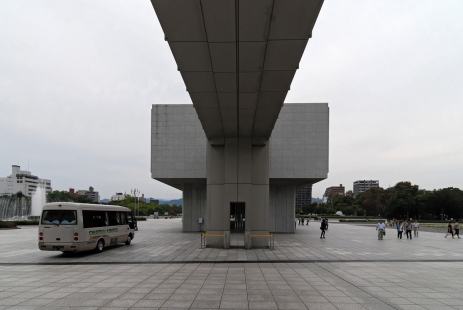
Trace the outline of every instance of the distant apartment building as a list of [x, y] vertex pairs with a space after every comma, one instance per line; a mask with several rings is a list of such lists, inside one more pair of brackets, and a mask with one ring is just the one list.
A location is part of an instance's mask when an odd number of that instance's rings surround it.
[[23, 195], [30, 197], [34, 194], [38, 187], [43, 187], [46, 193], [52, 193], [51, 180], [47, 179], [42, 179], [37, 176], [32, 175], [30, 171], [20, 170], [20, 166], [16, 165], [12, 165], [12, 174], [6, 177], [0, 179], [0, 195], [10, 195], [15, 194], [18, 192], [22, 192]]
[[379, 186], [379, 181], [377, 180], [359, 180], [354, 182], [353, 183], [353, 195], [355, 196], [360, 193], [368, 190], [371, 188], [378, 188]]
[[348, 192], [347, 190], [345, 196], [351, 196], [352, 198], [353, 194], [353, 191], [352, 190], [348, 190]]
[[341, 183], [340, 186], [334, 186], [330, 187], [325, 190], [324, 197], [328, 197], [332, 195], [340, 195], [344, 196], [345, 194], [345, 188]]
[[305, 187], [300, 189], [296, 191], [295, 200], [295, 206], [297, 207], [301, 207], [304, 205], [311, 204], [312, 202], [312, 185]]
[[111, 201], [120, 201], [125, 199], [126, 195], [122, 193], [116, 193], [116, 194], [111, 196]]
[[81, 196], [85, 196], [90, 200], [94, 202], [100, 202], [100, 198], [99, 193], [98, 191], [94, 191], [94, 189], [91, 185], [89, 188], [89, 190], [79, 190], [77, 191], [77, 195]]

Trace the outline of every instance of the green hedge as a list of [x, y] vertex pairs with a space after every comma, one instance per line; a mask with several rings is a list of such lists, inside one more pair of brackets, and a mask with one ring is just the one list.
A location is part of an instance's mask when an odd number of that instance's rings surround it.
[[16, 228], [16, 224], [14, 222], [10, 222], [0, 221], [0, 228]]
[[34, 221], [30, 220], [32, 221], [13, 221], [13, 223], [15, 223], [17, 225], [39, 225], [39, 221]]

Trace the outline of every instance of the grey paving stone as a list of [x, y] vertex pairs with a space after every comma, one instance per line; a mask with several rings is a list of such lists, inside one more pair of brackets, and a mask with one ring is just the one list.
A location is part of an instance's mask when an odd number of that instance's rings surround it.
[[195, 300], [191, 306], [191, 308], [206, 309], [218, 309], [220, 306], [220, 300]]
[[299, 309], [304, 310], [308, 309], [306, 305], [302, 301], [300, 302], [279, 301], [276, 301], [279, 310], [280, 309]]
[[220, 309], [248, 309], [248, 302], [246, 301], [238, 301], [222, 300], [220, 305]]
[[266, 301], [258, 301], [260, 302], [253, 301], [249, 301], [249, 309], [278, 309], [277, 303], [276, 302]]

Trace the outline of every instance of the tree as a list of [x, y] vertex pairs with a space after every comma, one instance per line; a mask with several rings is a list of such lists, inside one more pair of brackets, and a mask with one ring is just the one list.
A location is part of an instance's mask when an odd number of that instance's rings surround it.
[[430, 202], [433, 206], [434, 213], [438, 215], [443, 219], [445, 214], [449, 218], [455, 218], [457, 219], [463, 216], [463, 191], [457, 188], [450, 187], [433, 191], [433, 193], [430, 197], [431, 202]]
[[417, 205], [418, 185], [413, 185], [409, 182], [399, 182], [393, 187], [392, 192], [387, 204], [389, 214], [398, 217], [402, 215], [406, 214], [406, 219], [409, 219], [412, 212], [416, 216], [418, 216], [418, 210], [416, 209]]
[[366, 215], [371, 216], [376, 216], [382, 213], [384, 213], [390, 193], [382, 188], [372, 188], [362, 193], [358, 194], [353, 202], [354, 205], [359, 205]]
[[312, 204], [307, 204], [303, 206], [302, 205], [302, 210], [304, 214], [313, 214], [315, 211], [316, 206], [317, 208], [317, 203], [310, 203]]

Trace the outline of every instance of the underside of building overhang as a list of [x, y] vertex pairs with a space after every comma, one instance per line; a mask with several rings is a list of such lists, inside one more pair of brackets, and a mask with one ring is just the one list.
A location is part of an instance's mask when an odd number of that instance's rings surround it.
[[284, 101], [308, 41], [312, 36], [312, 31], [324, 0], [151, 0], [177, 64], [207, 137], [211, 141], [220, 144], [224, 138], [252, 138], [254, 143], [258, 144], [270, 137]]

